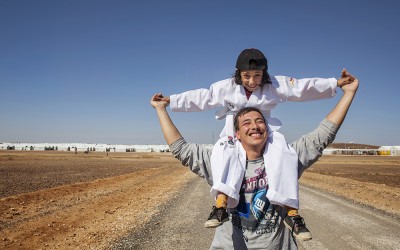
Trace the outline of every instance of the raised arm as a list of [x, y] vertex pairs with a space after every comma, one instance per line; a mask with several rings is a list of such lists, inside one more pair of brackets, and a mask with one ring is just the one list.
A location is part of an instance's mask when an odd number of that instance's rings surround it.
[[321, 155], [323, 151], [328, 145], [334, 141], [336, 134], [343, 122], [354, 98], [358, 88], [359, 83], [358, 80], [347, 73], [351, 78], [351, 82], [341, 87], [343, 91], [343, 95], [334, 108], [330, 111], [326, 117], [315, 130], [292, 143], [292, 146], [298, 154], [299, 160], [298, 171], [299, 169], [299, 177], [301, 176], [302, 172], [316, 162]]
[[182, 137], [180, 133], [172, 121], [166, 109], [168, 105], [167, 101], [164, 98], [161, 93], [156, 93], [151, 99], [151, 104], [156, 110], [159, 120], [163, 134], [167, 143], [170, 147], [171, 151], [175, 158], [182, 162], [183, 165], [188, 167], [194, 173], [205, 179], [212, 186], [212, 179], [211, 166], [210, 161], [211, 149], [195, 144], [191, 144], [187, 143]]
[[326, 117], [326, 119], [334, 123], [339, 126], [342, 124], [346, 116], [346, 115], [358, 89], [359, 83], [358, 79], [352, 76], [346, 71], [346, 76], [351, 79], [351, 82], [342, 86], [341, 87], [341, 88], [344, 93], [343, 95], [335, 107]]
[[166, 108], [169, 104], [168, 103], [162, 95], [161, 93], [156, 93], [151, 99], [151, 104], [156, 110], [164, 137], [168, 145], [176, 141], [182, 137], [180, 133], [176, 127], [173, 123], [166, 109]]

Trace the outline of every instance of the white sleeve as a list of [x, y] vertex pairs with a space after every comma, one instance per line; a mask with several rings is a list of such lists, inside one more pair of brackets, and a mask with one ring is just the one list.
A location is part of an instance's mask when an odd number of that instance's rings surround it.
[[310, 78], [296, 79], [291, 77], [283, 76], [275, 76], [277, 83], [277, 87], [276, 91], [278, 96], [285, 96], [286, 101], [300, 102], [307, 101], [322, 99], [326, 99], [335, 96], [336, 92], [337, 84], [337, 80], [334, 78]]
[[199, 89], [187, 91], [179, 94], [175, 94], [170, 96], [170, 107], [172, 111], [177, 112], [193, 112], [206, 110], [218, 107], [223, 106], [225, 96], [230, 83], [227, 79], [222, 81], [211, 84], [210, 89]]

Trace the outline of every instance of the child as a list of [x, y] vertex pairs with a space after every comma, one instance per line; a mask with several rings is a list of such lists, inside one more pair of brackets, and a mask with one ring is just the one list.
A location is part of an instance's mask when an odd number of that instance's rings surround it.
[[[225, 209], [234, 207], [238, 204], [239, 194], [245, 166], [240, 166], [240, 158], [235, 150], [235, 143], [241, 144], [235, 141], [233, 120], [235, 113], [243, 107], [255, 107], [261, 110], [268, 123], [270, 143], [264, 157], [267, 157], [268, 167], [265, 168], [268, 179], [268, 191], [266, 196], [270, 203], [284, 206], [289, 210], [285, 223], [297, 238], [305, 240], [311, 239], [311, 234], [305, 226], [304, 220], [298, 213], [298, 188], [297, 155], [292, 148], [288, 147], [283, 135], [276, 131], [282, 126], [278, 119], [270, 118], [270, 112], [278, 103], [288, 101], [306, 101], [333, 97], [336, 92], [336, 87], [346, 84], [344, 78], [337, 81], [333, 78], [326, 79], [318, 78], [295, 79], [283, 76], [269, 77], [267, 60], [263, 53], [257, 49], [245, 49], [239, 55], [236, 64], [236, 71], [234, 77], [214, 83], [209, 89], [201, 89], [189, 91], [169, 97], [164, 97], [160, 94], [159, 99], [169, 102], [172, 111], [200, 111], [219, 107], [223, 107], [215, 113], [217, 119], [226, 119], [225, 126], [220, 135], [221, 139], [215, 144], [211, 157], [211, 164], [213, 176], [213, 185], [211, 192], [216, 199], [216, 203], [204, 227], [214, 228], [229, 220], [229, 215]], [[268, 154], [280, 155], [280, 160], [268, 161]], [[341, 76], [347, 75], [345, 69]], [[286, 173], [283, 179], [281, 173]]]

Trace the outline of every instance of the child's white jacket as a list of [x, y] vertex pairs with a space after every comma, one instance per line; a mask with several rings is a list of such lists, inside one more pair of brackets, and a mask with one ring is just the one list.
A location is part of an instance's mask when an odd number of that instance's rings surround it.
[[249, 99], [247, 100], [244, 87], [235, 83], [233, 78], [222, 80], [211, 85], [209, 89], [200, 89], [192, 90], [170, 96], [170, 107], [173, 112], [193, 112], [207, 110], [220, 107], [223, 107], [216, 112], [216, 119], [222, 119], [226, 118], [225, 127], [220, 136], [229, 135], [233, 136], [233, 118], [235, 113], [245, 107], [255, 107], [261, 110], [265, 118], [269, 118], [272, 110], [279, 103], [288, 101], [299, 102], [307, 101], [330, 98], [336, 94], [337, 80], [334, 78], [307, 78], [299, 79], [283, 76], [271, 76], [272, 84], [267, 84], [252, 93]]

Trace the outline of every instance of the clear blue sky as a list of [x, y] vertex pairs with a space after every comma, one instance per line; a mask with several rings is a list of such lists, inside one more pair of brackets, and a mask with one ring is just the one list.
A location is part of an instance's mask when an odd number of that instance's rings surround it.
[[[345, 68], [360, 79], [360, 89], [335, 142], [352, 142], [379, 145], [400, 145], [400, 85], [398, 75], [400, 63], [399, 1], [346, 1], [342, 0], [332, 1], [274, 1], [270, 0], [240, 1], [235, 0], [201, 1], [148, 1], [108, 0], [34, 1], [4, 0], [0, 2], [0, 142], [72, 142], [126, 144], [165, 144], [155, 113], [149, 102], [151, 96], [158, 91], [168, 95], [198, 88], [207, 88], [214, 82], [232, 76], [236, 59], [241, 50], [252, 47], [262, 50], [268, 58], [270, 74], [297, 77], [339, 77], [341, 69]], [[340, 89], [337, 96], [331, 99], [304, 103], [282, 103], [273, 112], [284, 124], [282, 131], [290, 141], [315, 128], [341, 95]], [[202, 143], [214, 143], [224, 123], [214, 120], [214, 110], [200, 113], [172, 113], [172, 118], [188, 141]]]

